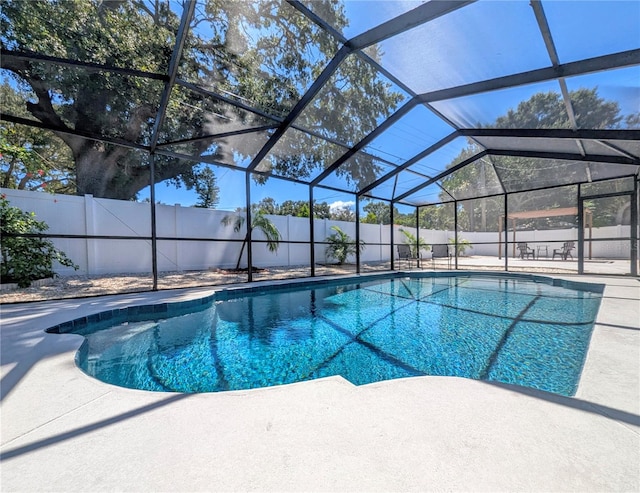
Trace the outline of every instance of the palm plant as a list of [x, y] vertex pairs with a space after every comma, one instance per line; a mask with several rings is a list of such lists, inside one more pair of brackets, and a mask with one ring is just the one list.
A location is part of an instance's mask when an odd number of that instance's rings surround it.
[[[358, 250], [356, 243], [353, 239], [338, 226], [335, 225], [330, 228], [336, 231], [325, 239], [328, 244], [326, 251], [327, 256], [337, 260], [339, 265], [343, 265], [349, 255], [355, 255]], [[363, 241], [359, 241], [359, 247], [360, 251], [364, 250], [365, 245]]]
[[428, 251], [430, 245], [427, 244], [424, 239], [420, 237], [416, 238], [416, 236], [409, 231], [404, 229], [399, 230], [405, 235], [405, 241], [410, 247], [411, 254], [413, 258], [417, 258], [420, 251]]
[[[263, 212], [257, 212], [252, 216], [251, 223], [251, 227], [246, 234], [241, 248], [236, 267], [236, 270], [239, 270], [243, 252], [253, 230], [258, 229], [264, 234], [267, 239], [267, 247], [270, 252], [277, 252], [281, 238], [280, 232], [270, 219], [267, 218]], [[228, 214], [221, 220], [222, 224], [226, 226], [233, 225], [234, 232], [239, 232], [245, 224], [245, 216], [237, 214]], [[247, 269], [251, 269], [250, 265]]]
[[460, 235], [455, 238], [449, 238], [448, 243], [456, 248], [457, 252], [455, 253], [459, 256], [463, 254], [466, 250], [472, 246], [472, 244], [469, 240], [460, 238]]

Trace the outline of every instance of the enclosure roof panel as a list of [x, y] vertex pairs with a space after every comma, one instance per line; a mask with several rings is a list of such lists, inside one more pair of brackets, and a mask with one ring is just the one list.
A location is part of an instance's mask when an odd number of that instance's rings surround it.
[[420, 205], [639, 175], [640, 162], [640, 2], [603, 0], [562, 2], [549, 0], [478, 1], [468, 0], [255, 0], [220, 2], [214, 0], [93, 2], [33, 2], [6, 0], [0, 13], [2, 129], [30, 126], [54, 133], [79, 156], [78, 137], [92, 142], [95, 164], [116, 146], [163, 155], [161, 180], [189, 183], [194, 174], [187, 163], [210, 162], [260, 175], [266, 187], [271, 176], [298, 183], [409, 204]]
[[620, 0], [601, 1], [581, 0], [572, 0], [571, 2], [553, 1], [543, 2], [544, 8], [561, 63], [576, 61], [581, 59], [639, 48], [640, 44], [640, 35], [638, 31], [638, 20], [640, 16], [640, 3], [632, 1]]
[[418, 94], [462, 85], [544, 67], [550, 64], [542, 38], [528, 4], [524, 2], [492, 2], [481, 1], [472, 4], [379, 43], [383, 54], [380, 64], [402, 80]]

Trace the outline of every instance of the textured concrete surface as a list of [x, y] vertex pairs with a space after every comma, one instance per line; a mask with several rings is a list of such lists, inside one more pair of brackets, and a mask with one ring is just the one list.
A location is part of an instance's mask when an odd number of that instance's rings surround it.
[[201, 289], [2, 306], [1, 338], [1, 442], [0, 485], [2, 491], [497, 491], [640, 491], [640, 284], [637, 279], [581, 277], [577, 280], [607, 284], [579, 388], [574, 399], [524, 388], [456, 378], [426, 377], [397, 380], [356, 387], [339, 377], [257, 390], [189, 395], [135, 391], [104, 384], [83, 374], [74, 364], [74, 356], [83, 339], [76, 335], [49, 335], [42, 331], [52, 325], [110, 308], [203, 296], [211, 291]]

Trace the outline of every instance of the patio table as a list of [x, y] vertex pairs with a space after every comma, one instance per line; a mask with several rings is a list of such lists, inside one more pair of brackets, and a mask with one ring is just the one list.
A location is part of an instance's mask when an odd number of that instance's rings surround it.
[[538, 260], [543, 252], [544, 252], [544, 257], [547, 258], [548, 258], [548, 245], [538, 245], [537, 248], [537, 253], [536, 258], [538, 258]]

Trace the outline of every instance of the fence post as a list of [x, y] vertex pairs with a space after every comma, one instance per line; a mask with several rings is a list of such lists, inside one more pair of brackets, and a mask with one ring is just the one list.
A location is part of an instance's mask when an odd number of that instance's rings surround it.
[[287, 214], [287, 235], [286, 239], [287, 243], [286, 242], [287, 248], [287, 266], [291, 268], [291, 244], [287, 242], [289, 242], [291, 238], [290, 229], [290, 224], [291, 216]]
[[[324, 217], [324, 234], [321, 241], [325, 242], [327, 237], [328, 237], [328, 227], [327, 229], [328, 219]], [[323, 263], [327, 263], [326, 249], [327, 245], [323, 243], [323, 252], [324, 252], [323, 256], [324, 258]]]
[[[95, 235], [94, 199], [92, 194], [85, 194], [84, 197], [85, 225], [85, 235], [90, 236]], [[96, 263], [97, 255], [96, 249], [97, 247], [96, 240], [89, 239], [85, 239], [86, 244], [87, 264], [87, 274], [97, 274], [97, 269]]]
[[[180, 227], [181, 221], [180, 222], [181, 205], [177, 203], [174, 206], [174, 237], [176, 238], [181, 237], [180, 231]], [[181, 242], [177, 240], [173, 240], [175, 243], [175, 264], [177, 272], [182, 270], [181, 263]]]
[[383, 226], [380, 222], [378, 226], [379, 246], [379, 262], [382, 262], [384, 253], [383, 250], [383, 234], [382, 230]]

